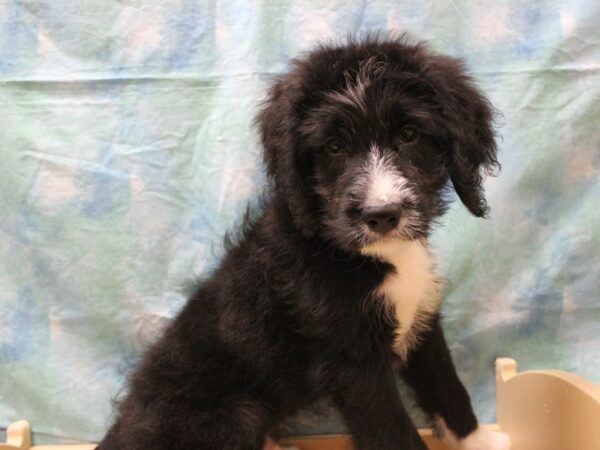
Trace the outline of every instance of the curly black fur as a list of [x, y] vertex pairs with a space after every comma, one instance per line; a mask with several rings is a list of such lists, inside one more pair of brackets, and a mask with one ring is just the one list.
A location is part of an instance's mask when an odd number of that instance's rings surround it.
[[[264, 149], [264, 159], [271, 182], [267, 201], [259, 217], [246, 224], [243, 236], [233, 244], [210, 279], [201, 284], [159, 341], [151, 347], [130, 380], [128, 393], [121, 403], [116, 422], [100, 445], [101, 450], [193, 449], [198, 450], [257, 450], [284, 419], [324, 397], [332, 400], [345, 418], [358, 450], [426, 449], [404, 410], [395, 385], [395, 374], [401, 373], [416, 390], [424, 410], [439, 419], [460, 439], [478, 427], [466, 392], [457, 377], [436, 314], [432, 314], [409, 356], [403, 360], [392, 349], [396, 329], [401, 325], [381, 307], [382, 298], [375, 291], [395, 269], [389, 262], [363, 253], [360, 249], [379, 240], [407, 239], [425, 242], [432, 224], [445, 210], [444, 190], [452, 183], [461, 200], [474, 215], [483, 216], [489, 211], [482, 190], [482, 174], [497, 166], [491, 107], [465, 73], [461, 61], [432, 53], [422, 44], [413, 44], [407, 39], [372, 36], [339, 44], [322, 45], [306, 56], [292, 62], [292, 68], [276, 80], [256, 121]], [[370, 231], [364, 221], [368, 187], [376, 166], [406, 193], [397, 200], [402, 213], [398, 227], [387, 234]]]

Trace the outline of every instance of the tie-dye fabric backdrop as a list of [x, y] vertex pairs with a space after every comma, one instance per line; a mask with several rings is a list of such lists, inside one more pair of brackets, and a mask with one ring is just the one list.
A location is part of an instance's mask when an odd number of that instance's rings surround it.
[[[550, 367], [573, 371], [600, 383], [600, 3], [596, 0], [498, 1], [350, 1], [50, 0], [0, 0], [0, 427], [23, 417], [31, 421], [39, 443], [63, 438], [99, 439], [111, 418], [111, 401], [121, 390], [125, 373], [164, 323], [182, 306], [189, 281], [208, 272], [220, 254], [223, 233], [242, 215], [246, 202], [258, 193], [264, 180], [251, 120], [272, 76], [286, 68], [286, 62], [319, 41], [365, 30], [402, 30], [427, 40], [437, 50], [464, 58], [478, 82], [502, 112], [501, 175], [485, 183], [493, 212], [490, 220], [473, 219], [460, 204], [456, 203], [433, 238], [449, 282], [444, 324], [459, 369], [483, 421], [494, 421], [493, 360], [501, 354], [517, 358], [523, 369]], [[305, 432], [338, 430], [338, 419], [318, 418]]]

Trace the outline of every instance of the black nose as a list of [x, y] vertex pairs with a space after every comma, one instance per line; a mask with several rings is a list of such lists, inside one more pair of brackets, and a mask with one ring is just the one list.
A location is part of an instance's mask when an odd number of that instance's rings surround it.
[[364, 208], [361, 217], [363, 221], [372, 231], [384, 234], [397, 227], [403, 210], [399, 204], [390, 204], [381, 206]]

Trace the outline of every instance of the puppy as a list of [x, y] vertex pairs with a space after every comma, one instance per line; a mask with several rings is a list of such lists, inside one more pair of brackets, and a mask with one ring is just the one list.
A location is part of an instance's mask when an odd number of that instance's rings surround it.
[[258, 215], [246, 221], [238, 240], [232, 244], [215, 272], [197, 290], [157, 343], [151, 347], [131, 378], [126, 398], [121, 402], [116, 421], [100, 445], [100, 450], [258, 450], [271, 441], [268, 437], [283, 420], [320, 399], [327, 398], [340, 410], [358, 450], [426, 449], [397, 392], [396, 377], [400, 374], [414, 390], [441, 437], [454, 448], [469, 450], [509, 450], [509, 437], [479, 429], [467, 392], [458, 378], [440, 325], [441, 284], [427, 240], [434, 222], [445, 212], [451, 187], [473, 215], [483, 218], [488, 210], [482, 187], [482, 176], [498, 167], [492, 122], [493, 108], [469, 78], [459, 60], [436, 54], [404, 37], [371, 36], [361, 39], [350, 38], [344, 45], [323, 45], [292, 64], [290, 70], [276, 79], [256, 120], [261, 136], [269, 182], [267, 197]]

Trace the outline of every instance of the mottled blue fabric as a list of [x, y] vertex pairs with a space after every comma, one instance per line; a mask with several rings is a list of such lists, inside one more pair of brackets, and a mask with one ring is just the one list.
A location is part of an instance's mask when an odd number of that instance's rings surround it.
[[[321, 40], [343, 37], [348, 32], [375, 30], [408, 31], [441, 52], [464, 58], [474, 77], [502, 113], [501, 175], [485, 182], [493, 213], [490, 220], [473, 219], [459, 203], [455, 204], [432, 239], [448, 282], [444, 323], [456, 362], [483, 421], [495, 421], [492, 362], [501, 354], [517, 358], [524, 369], [549, 367], [573, 371], [600, 382], [600, 131], [600, 3], [592, 0], [514, 1], [340, 1], [62, 0], [0, 0], [0, 405], [0, 427], [22, 417], [31, 421], [39, 443], [59, 438], [99, 439], [111, 419], [111, 401], [123, 387], [125, 374], [164, 323], [182, 306], [189, 281], [208, 272], [222, 252], [222, 235], [242, 216], [246, 202], [257, 195], [264, 179], [251, 120], [273, 74], [285, 69], [288, 61]], [[292, 426], [293, 431], [316, 432], [339, 430], [339, 419], [324, 416]]]

